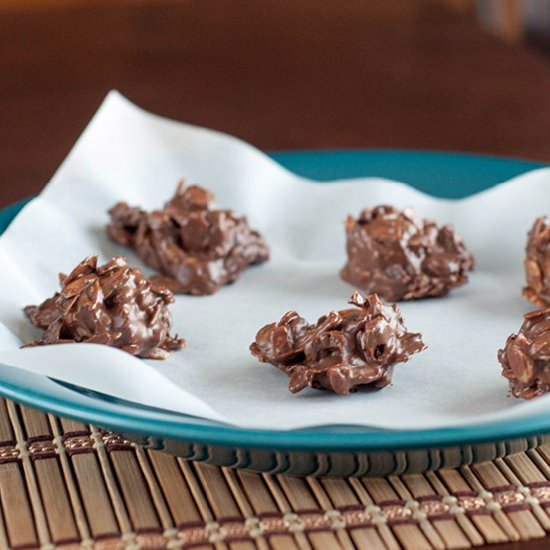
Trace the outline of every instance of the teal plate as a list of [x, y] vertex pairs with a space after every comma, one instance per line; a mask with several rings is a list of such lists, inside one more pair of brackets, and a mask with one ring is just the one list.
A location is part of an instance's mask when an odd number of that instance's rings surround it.
[[[467, 427], [409, 431], [393, 431], [341, 426], [288, 431], [251, 430], [145, 407], [57, 382], [46, 377], [0, 365], [0, 395], [32, 407], [117, 431], [129, 439], [151, 448], [160, 449], [188, 459], [264, 472], [300, 475], [385, 475], [461, 466], [526, 450], [550, 441], [550, 414], [534, 416], [511, 422], [496, 422]], [[545, 166], [541, 163], [484, 156], [448, 153], [397, 151], [324, 151], [271, 153], [272, 158], [298, 174], [322, 181], [343, 178], [380, 176], [405, 182], [425, 192], [439, 197], [460, 198], [490, 187], [527, 171]], [[0, 212], [0, 234], [6, 228], [26, 202], [21, 202]]]

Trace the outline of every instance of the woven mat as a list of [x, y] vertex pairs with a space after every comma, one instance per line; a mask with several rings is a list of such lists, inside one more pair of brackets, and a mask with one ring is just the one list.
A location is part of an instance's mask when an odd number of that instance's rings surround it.
[[0, 548], [76, 548], [81, 546], [99, 548], [228, 548], [232, 550], [305, 548], [418, 549], [466, 548], [482, 544], [542, 538], [550, 527], [550, 445], [503, 459], [457, 470], [443, 470], [429, 474], [356, 479], [304, 479], [264, 475], [187, 462], [159, 452], [146, 450], [111, 433], [0, 400]]

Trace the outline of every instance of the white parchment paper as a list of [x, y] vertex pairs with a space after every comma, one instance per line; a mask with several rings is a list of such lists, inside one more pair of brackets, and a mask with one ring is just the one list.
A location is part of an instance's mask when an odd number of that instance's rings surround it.
[[[522, 266], [526, 233], [536, 216], [550, 212], [550, 170], [537, 170], [462, 201], [434, 199], [400, 183], [374, 178], [318, 184], [295, 176], [246, 143], [220, 133], [166, 120], [142, 111], [116, 93], [111, 93], [45, 191], [22, 211], [0, 239], [0, 363], [20, 367], [137, 402], [244, 426], [281, 429], [331, 424], [352, 424], [409, 429], [470, 424], [484, 421], [518, 417], [550, 409], [550, 395], [525, 404], [510, 398], [495, 355], [510, 333], [517, 330], [530, 304], [519, 295], [524, 281]], [[171, 196], [180, 177], [212, 189], [219, 205], [247, 215], [252, 226], [260, 230], [272, 248], [272, 260], [246, 271], [238, 282], [209, 297], [179, 296], [172, 310], [176, 332], [188, 339], [187, 347], [163, 362], [141, 360], [114, 349], [91, 345], [70, 345], [18, 350], [18, 342], [32, 340], [37, 334], [20, 310], [27, 304], [37, 304], [57, 290], [57, 273], [69, 270], [87, 255], [98, 253], [102, 262], [119, 253], [149, 272], [130, 250], [109, 241], [105, 234], [108, 207], [121, 200], [150, 209], [161, 206]], [[257, 329], [293, 308], [312, 322], [331, 309], [342, 309], [354, 288], [339, 280], [338, 272], [345, 260], [344, 219], [348, 213], [356, 215], [362, 207], [382, 203], [413, 207], [423, 216], [454, 225], [476, 257], [476, 268], [469, 283], [448, 297], [400, 304], [409, 330], [421, 332], [430, 349], [396, 367], [392, 386], [377, 392], [359, 392], [347, 398], [312, 389], [293, 396], [287, 389], [287, 377], [272, 366], [258, 363], [247, 351]]]

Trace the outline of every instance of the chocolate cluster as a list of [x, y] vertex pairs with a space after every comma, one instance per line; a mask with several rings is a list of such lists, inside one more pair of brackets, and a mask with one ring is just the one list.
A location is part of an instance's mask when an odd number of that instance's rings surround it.
[[123, 257], [116, 257], [99, 267], [97, 255], [84, 259], [69, 275], [59, 274], [61, 290], [38, 306], [27, 306], [24, 311], [34, 326], [43, 330], [42, 336], [27, 346], [75, 342], [103, 344], [119, 348], [133, 355], [145, 358], [165, 359], [171, 351], [181, 349], [186, 344], [183, 339], [170, 336], [172, 320], [167, 305], [174, 301], [173, 294], [167, 289], [157, 287], [144, 277], [140, 270], [129, 266]]
[[467, 273], [473, 269], [474, 261], [461, 239], [450, 225], [439, 227], [432, 221], [418, 218], [411, 209], [399, 210], [391, 206], [379, 206], [363, 210], [357, 219], [350, 216], [346, 221], [347, 252], [348, 260], [341, 272], [341, 278], [365, 292], [375, 292], [390, 301], [407, 300], [445, 295], [452, 289], [467, 283]]
[[420, 334], [407, 332], [397, 305], [388, 305], [374, 293], [366, 297], [354, 291], [349, 303], [356, 307], [338, 311], [332, 311], [318, 320], [316, 324], [310, 324], [294, 311], [287, 312], [278, 322], [267, 325], [260, 329], [250, 347], [251, 353], [261, 361], [274, 365], [290, 377], [289, 388], [291, 392], [296, 393], [308, 387], [326, 389], [345, 396], [360, 386], [368, 385], [374, 388], [382, 388], [390, 383], [394, 365], [408, 360], [409, 356], [425, 349]]
[[238, 216], [230, 210], [223, 210], [215, 207], [213, 194], [198, 186], [185, 187], [184, 182], [180, 182], [174, 197], [160, 210], [149, 212], [131, 206], [121, 201], [109, 211], [111, 221], [107, 228], [108, 236], [118, 243], [133, 247], [142, 261], [162, 274], [154, 279], [174, 292], [197, 295], [206, 295], [214, 293], [223, 285], [234, 282], [246, 267], [266, 261], [269, 257], [269, 248], [259, 233], [250, 228], [245, 217]]
[[545, 307], [550, 306], [550, 221], [545, 215], [536, 219], [528, 234], [528, 238], [526, 248], [526, 257], [524, 262], [527, 284], [523, 290], [523, 295], [534, 304], [538, 306]]
[[508, 337], [504, 349], [498, 350], [498, 359], [501, 364], [503, 376], [509, 380], [510, 391], [513, 396], [528, 399], [536, 397], [550, 391], [550, 308], [529, 312], [524, 315], [524, 321], [518, 333]]

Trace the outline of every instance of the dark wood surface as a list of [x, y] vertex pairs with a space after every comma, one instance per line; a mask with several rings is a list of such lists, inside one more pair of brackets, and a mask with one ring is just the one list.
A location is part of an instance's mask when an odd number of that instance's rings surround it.
[[[187, 0], [95, 5], [81, 7], [0, 12], [0, 207], [39, 191], [51, 176], [109, 89], [116, 88], [147, 109], [170, 117], [232, 133], [264, 149], [384, 147], [470, 151], [522, 157], [550, 161], [550, 62], [537, 53], [506, 44], [482, 32], [474, 20], [451, 13], [431, 1], [296, 0], [291, 2], [234, 0]], [[498, 548], [549, 548], [547, 540]]]
[[482, 31], [473, 19], [448, 12], [435, 1], [294, 0], [290, 2], [234, 0], [191, 0], [121, 3], [36, 10], [13, 10], [0, 13], [0, 207], [37, 191], [47, 182], [109, 89], [116, 88], [146, 108], [168, 116], [232, 133], [266, 149], [376, 147], [442, 149], [484, 152], [550, 161], [550, 64], [540, 54], [506, 44]]

